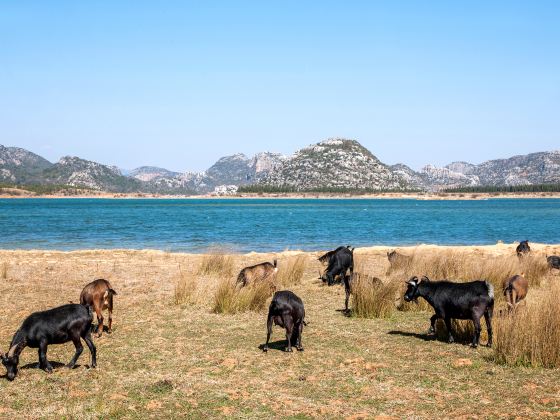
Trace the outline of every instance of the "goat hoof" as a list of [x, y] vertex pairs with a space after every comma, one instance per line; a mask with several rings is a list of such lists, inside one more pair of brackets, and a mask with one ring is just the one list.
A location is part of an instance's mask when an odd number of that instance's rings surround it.
[[290, 347], [286, 347], [285, 350], [285, 352], [293, 352], [292, 348]]
[[453, 337], [450, 336], [448, 339], [448, 343], [454, 343], [454, 341], [455, 341]]
[[96, 363], [92, 363], [91, 366], [91, 368], [96, 368], [97, 364]]
[[297, 350], [301, 352], [305, 351], [303, 350], [305, 349], [301, 346], [296, 348], [298, 349]]
[[52, 366], [48, 365], [50, 366], [45, 367], [44, 369], [48, 374], [49, 372], [49, 374], [53, 372], [53, 370]]
[[268, 347], [264, 346], [266, 347], [263, 347], [263, 350], [262, 348], [263, 352], [268, 352]]

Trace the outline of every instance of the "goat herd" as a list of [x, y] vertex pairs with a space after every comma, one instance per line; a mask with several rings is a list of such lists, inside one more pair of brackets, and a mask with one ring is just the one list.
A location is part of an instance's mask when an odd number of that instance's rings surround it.
[[[103, 331], [103, 310], [109, 309], [108, 332], [112, 327], [113, 296], [117, 294], [107, 280], [99, 279], [87, 284], [80, 295], [80, 304], [69, 304], [48, 310], [34, 313], [27, 317], [14, 335], [7, 354], [0, 353], [0, 357], [7, 370], [6, 378], [12, 381], [17, 375], [20, 354], [25, 347], [38, 348], [40, 368], [52, 373], [53, 368], [47, 359], [47, 347], [51, 344], [60, 344], [72, 341], [76, 350], [67, 367], [72, 369], [83, 351], [82, 338], [91, 352], [91, 367], [96, 368], [96, 349], [91, 336], [94, 311], [98, 321], [96, 333], [100, 337]], [[435, 313], [430, 320], [429, 333], [434, 333], [437, 319], [443, 319], [447, 328], [449, 343], [454, 341], [451, 328], [451, 319], [473, 320], [474, 326], [474, 335], [471, 346], [478, 347], [481, 329], [480, 320], [484, 316], [488, 332], [488, 346], [492, 346], [492, 320], [494, 305], [494, 290], [492, 284], [484, 280], [461, 283], [446, 281], [432, 281], [426, 276], [419, 278], [415, 276], [408, 280], [404, 300], [410, 302], [422, 297], [433, 307]], [[298, 351], [304, 351], [301, 341], [305, 319], [305, 311], [303, 301], [291, 291], [286, 290], [274, 293], [269, 309], [267, 319], [267, 336], [263, 351], [267, 352], [273, 324], [285, 328], [287, 344], [286, 351], [291, 352], [293, 343]], [[346, 246], [328, 252], [318, 259], [327, 266], [321, 279], [330, 286], [334, 284], [339, 277], [345, 286], [345, 311], [348, 311], [354, 268], [353, 248]], [[267, 262], [244, 268], [236, 280], [240, 287], [268, 279], [277, 272], [277, 260], [272, 264]], [[503, 291], [509, 307], [513, 309], [527, 294], [528, 283], [522, 274], [505, 280], [503, 284]], [[391, 265], [411, 258], [393, 251], [387, 255]], [[516, 249], [517, 255], [521, 258], [530, 252], [528, 241], [522, 241]], [[560, 269], [560, 256], [549, 256], [546, 261], [551, 268]]]

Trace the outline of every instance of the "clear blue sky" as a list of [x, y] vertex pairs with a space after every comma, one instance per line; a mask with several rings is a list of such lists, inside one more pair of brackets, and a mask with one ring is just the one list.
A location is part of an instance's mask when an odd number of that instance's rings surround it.
[[453, 160], [467, 160], [476, 163], [493, 158], [560, 148], [560, 1], [295, 1], [272, 2], [268, 1], [14, 1], [0, 0], [0, 144], [26, 147], [53, 161], [67, 154], [128, 168], [149, 164], [176, 170], [202, 170], [221, 156], [238, 152], [277, 151], [289, 154], [299, 148], [332, 136], [357, 139], [386, 163], [404, 162], [417, 169], [426, 163], [445, 164]]

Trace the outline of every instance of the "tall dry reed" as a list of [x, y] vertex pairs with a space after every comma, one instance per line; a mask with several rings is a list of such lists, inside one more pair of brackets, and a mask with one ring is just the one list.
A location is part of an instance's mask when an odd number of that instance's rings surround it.
[[191, 275], [190, 276], [185, 273], [179, 267], [179, 273], [174, 289], [174, 304], [179, 305], [189, 303], [194, 303], [196, 291], [197, 291], [197, 282], [195, 276]]
[[560, 285], [554, 284], [540, 299], [530, 299], [524, 306], [519, 306], [510, 314], [494, 317], [494, 329], [495, 333], [494, 348], [495, 361], [509, 365], [519, 365], [535, 367], [560, 368]]
[[391, 316], [396, 308], [395, 301], [398, 296], [400, 285], [393, 281], [389, 282], [385, 284], [380, 280], [374, 277], [355, 272], [351, 284], [351, 299], [352, 315], [363, 318], [386, 318]]
[[219, 313], [232, 314], [240, 312], [253, 311], [261, 311], [265, 309], [267, 300], [271, 297], [275, 289], [274, 283], [267, 281], [257, 282], [244, 287], [239, 287], [234, 280], [227, 278], [221, 278], [214, 295], [212, 309], [214, 313]]
[[210, 254], [204, 255], [197, 274], [204, 275], [217, 275], [221, 277], [231, 277], [234, 272], [234, 260], [232, 256], [220, 253], [214, 253]]
[[276, 279], [277, 284], [286, 287], [297, 285], [301, 283], [306, 266], [307, 258], [305, 255], [297, 255], [299, 256], [294, 256], [280, 262]]

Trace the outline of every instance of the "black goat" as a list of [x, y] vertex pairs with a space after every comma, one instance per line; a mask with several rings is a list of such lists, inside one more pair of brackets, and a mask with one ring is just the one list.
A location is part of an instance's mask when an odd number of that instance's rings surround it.
[[81, 338], [85, 341], [91, 353], [91, 367], [96, 368], [96, 350], [91, 337], [91, 329], [93, 318], [92, 308], [77, 304], [68, 304], [53, 309], [33, 313], [25, 319], [21, 326], [14, 335], [7, 355], [1, 354], [2, 362], [7, 370], [7, 379], [11, 381], [17, 376], [19, 357], [25, 347], [39, 348], [39, 367], [50, 373], [54, 369], [47, 359], [47, 347], [51, 344], [60, 344], [72, 341], [76, 349], [75, 354], [68, 364], [67, 368], [73, 368], [83, 349]]
[[[345, 290], [345, 311], [348, 311], [348, 304], [351, 291], [351, 284], [354, 269], [353, 258], [353, 252], [355, 248], [351, 248], [349, 245], [345, 247], [338, 247], [337, 249], [328, 252], [319, 258], [320, 262], [324, 263], [328, 262], [327, 268], [321, 279], [330, 286], [334, 284], [335, 278], [336, 276], [340, 276], [344, 282]], [[349, 270], [349, 275], [346, 274]]]
[[287, 290], [276, 292], [270, 305], [267, 320], [267, 337], [266, 342], [263, 348], [264, 353], [268, 351], [268, 346], [272, 330], [273, 324], [285, 328], [286, 332], [287, 346], [285, 349], [286, 352], [292, 352], [292, 343], [294, 343], [298, 351], [303, 351], [304, 349], [301, 343], [302, 334], [305, 323], [305, 310], [302, 300], [292, 292]]
[[531, 250], [529, 244], [528, 240], [526, 240], [520, 242], [516, 249], [517, 256], [519, 257], [523, 257], [529, 254]]
[[408, 302], [422, 297], [434, 308], [435, 313], [431, 318], [431, 325], [428, 333], [435, 333], [435, 324], [438, 318], [444, 319], [448, 331], [450, 343], [454, 341], [451, 326], [451, 319], [471, 319], [474, 324], [475, 332], [472, 343], [472, 347], [477, 347], [479, 343], [481, 330], [480, 319], [484, 315], [488, 332], [488, 347], [492, 346], [492, 320], [494, 304], [494, 288], [488, 281], [476, 281], [464, 283], [455, 283], [448, 281], [431, 282], [425, 275], [420, 281], [416, 275], [407, 282], [408, 286], [403, 299]]
[[547, 261], [549, 268], [554, 269], [559, 269], [560, 271], [560, 257], [558, 256], [547, 256]]

